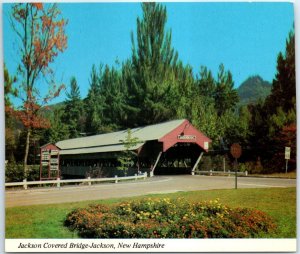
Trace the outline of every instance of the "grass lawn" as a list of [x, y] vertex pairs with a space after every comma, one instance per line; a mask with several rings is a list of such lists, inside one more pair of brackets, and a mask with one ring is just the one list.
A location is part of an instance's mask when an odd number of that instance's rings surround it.
[[296, 179], [297, 175], [296, 171], [290, 171], [292, 172], [283, 173], [279, 173], [263, 174], [250, 174], [249, 176], [267, 177], [281, 178]]
[[[171, 198], [182, 197], [188, 200], [195, 201], [213, 200], [219, 198], [221, 203], [233, 207], [243, 207], [259, 209], [267, 213], [274, 218], [274, 220], [278, 227], [277, 231], [271, 235], [264, 236], [270, 238], [296, 238], [296, 188], [262, 188], [260, 189], [217, 190], [205, 191], [179, 192], [176, 193], [156, 195], [147, 195], [147, 197], [167, 197]], [[79, 237], [63, 226], [64, 219], [69, 212], [75, 208], [88, 206], [88, 204], [99, 203], [111, 204], [127, 200], [142, 198], [146, 196], [140, 196], [142, 197], [125, 198], [69, 203], [50, 205], [41, 205], [20, 207], [6, 208], [6, 238], [77, 238]]]

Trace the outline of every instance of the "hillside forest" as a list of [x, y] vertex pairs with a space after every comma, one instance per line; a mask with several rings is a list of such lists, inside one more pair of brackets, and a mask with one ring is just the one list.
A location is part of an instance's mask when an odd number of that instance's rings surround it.
[[[208, 154], [203, 159], [202, 168], [217, 169], [222, 158], [226, 158], [229, 164], [233, 161], [229, 152], [230, 145], [237, 142], [243, 147], [243, 153], [240, 159], [240, 168], [255, 173], [285, 172], [284, 150], [286, 146], [291, 147], [291, 159], [289, 163], [289, 171], [296, 169], [296, 94], [295, 71], [295, 36], [293, 27], [287, 36], [285, 51], [277, 54], [277, 72], [270, 84], [256, 74], [250, 77], [237, 89], [234, 84], [234, 78], [229, 70], [220, 62], [218, 73], [214, 73], [205, 66], [199, 66], [198, 71], [180, 61], [180, 54], [172, 45], [172, 32], [166, 29], [167, 11], [162, 3], [142, 3], [142, 17], [137, 17], [136, 33], [131, 33], [132, 52], [129, 58], [112, 66], [102, 63], [95, 64], [90, 71], [88, 95], [84, 98], [80, 95], [80, 85], [76, 81], [76, 72], [67, 85], [53, 86], [52, 82], [56, 73], [50, 68], [57, 55], [67, 50], [67, 35], [65, 31], [66, 23], [56, 4], [37, 4], [23, 3], [13, 5], [11, 18], [13, 23], [12, 28], [20, 38], [20, 57], [18, 70], [7, 70], [4, 62], [6, 160], [13, 168], [21, 164], [22, 174], [28, 174], [29, 170], [28, 165], [39, 164], [38, 154], [40, 146], [62, 140], [148, 125], [176, 119], [186, 118], [198, 129], [213, 140]], [[38, 76], [47, 79], [50, 87], [48, 94], [42, 98], [40, 83], [36, 82]], [[64, 95], [65, 101], [52, 105], [50, 100]], [[14, 97], [22, 98], [23, 104], [17, 107], [14, 103]]]

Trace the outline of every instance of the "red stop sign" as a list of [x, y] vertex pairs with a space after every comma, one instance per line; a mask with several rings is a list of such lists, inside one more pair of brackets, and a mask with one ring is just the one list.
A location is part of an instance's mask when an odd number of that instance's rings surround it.
[[237, 159], [241, 156], [242, 152], [242, 148], [241, 147], [238, 143], [234, 143], [234, 145], [233, 143], [230, 149], [230, 151], [232, 155], [235, 159]]

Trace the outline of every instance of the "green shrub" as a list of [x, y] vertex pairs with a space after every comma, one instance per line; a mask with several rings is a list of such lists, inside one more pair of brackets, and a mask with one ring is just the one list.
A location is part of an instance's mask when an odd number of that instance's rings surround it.
[[258, 161], [250, 161], [243, 163], [239, 163], [239, 171], [243, 172], [248, 171], [248, 173], [253, 174], [259, 173], [263, 173], [263, 167], [260, 161], [260, 159], [256, 160]]
[[211, 156], [203, 156], [202, 160], [200, 162], [199, 169], [205, 171], [207, 171], [212, 170], [213, 166], [213, 165], [212, 161]]
[[17, 164], [14, 162], [10, 162], [12, 163], [8, 163], [5, 167], [5, 182], [21, 182], [25, 179], [29, 180], [27, 181], [32, 181], [39, 180], [40, 178], [40, 166], [38, 165], [29, 165], [28, 167], [28, 171], [26, 175], [24, 173], [24, 168], [23, 164]]
[[64, 224], [70, 229], [78, 232], [80, 237], [87, 238], [240, 238], [257, 237], [262, 234], [271, 232], [275, 229], [275, 225], [270, 218], [263, 212], [256, 210], [242, 208], [232, 209], [219, 203], [218, 200], [204, 202], [190, 203], [181, 198], [174, 200], [166, 199], [152, 199], [150, 198], [142, 200], [122, 203], [111, 207], [103, 205], [93, 205], [86, 208], [77, 209], [68, 214]]
[[10, 163], [8, 163], [5, 167], [5, 182], [18, 182], [23, 181], [24, 177], [24, 169], [23, 165], [19, 164], [17, 164], [14, 162]]
[[27, 181], [39, 181], [40, 179], [40, 165], [29, 165], [28, 167], [28, 171], [26, 177]]

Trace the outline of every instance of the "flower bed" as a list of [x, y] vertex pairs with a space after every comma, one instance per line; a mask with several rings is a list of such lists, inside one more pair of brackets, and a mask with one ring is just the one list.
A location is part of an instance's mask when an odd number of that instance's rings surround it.
[[68, 214], [64, 224], [70, 229], [78, 232], [80, 237], [87, 238], [241, 238], [258, 237], [263, 234], [269, 233], [275, 229], [275, 225], [267, 214], [257, 210], [242, 208], [237, 208], [233, 209], [223, 205], [217, 200], [206, 202], [191, 203], [181, 198], [171, 200], [166, 198], [162, 199], [153, 199], [149, 198], [136, 201], [126, 202], [112, 206], [100, 205], [92, 205], [87, 208], [83, 208], [77, 209]]

